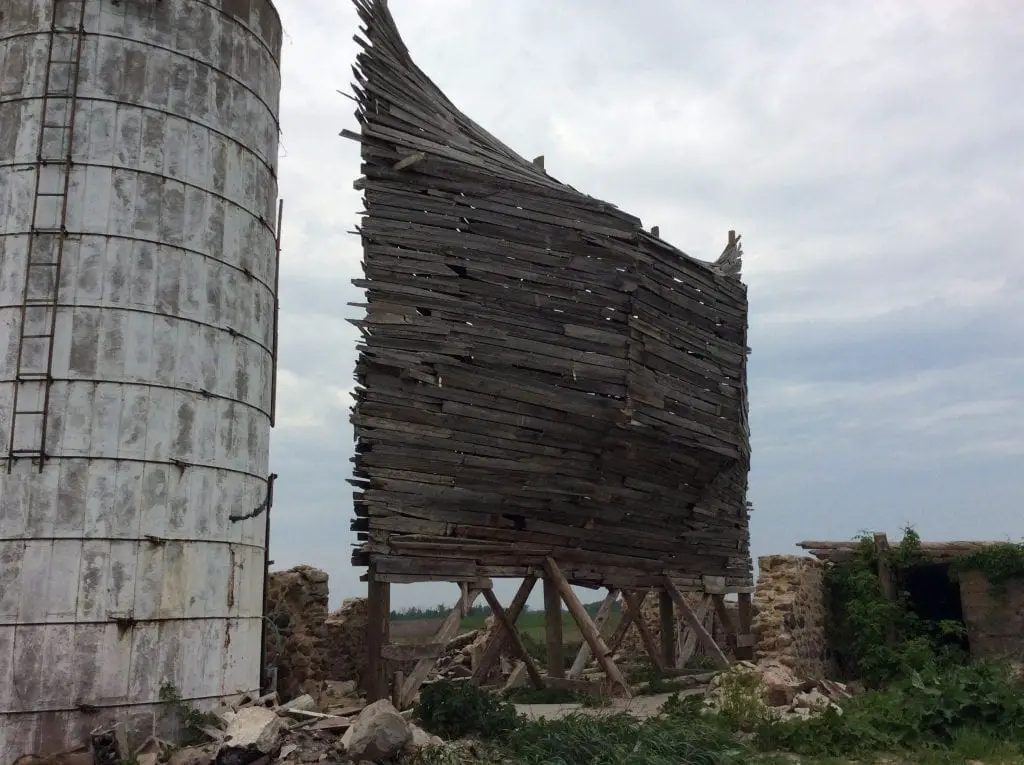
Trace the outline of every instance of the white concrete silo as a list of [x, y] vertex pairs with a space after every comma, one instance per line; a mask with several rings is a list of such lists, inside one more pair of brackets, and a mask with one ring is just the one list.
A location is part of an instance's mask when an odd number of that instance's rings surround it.
[[0, 754], [58, 751], [115, 718], [143, 728], [151, 724], [165, 682], [200, 707], [259, 685], [266, 511], [249, 518], [267, 497], [275, 344], [276, 220], [280, 21], [270, 0], [5, 0], [0, 18]]

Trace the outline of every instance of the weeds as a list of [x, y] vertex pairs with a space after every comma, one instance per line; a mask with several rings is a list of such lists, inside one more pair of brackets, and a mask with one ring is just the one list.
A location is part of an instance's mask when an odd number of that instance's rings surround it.
[[184, 700], [176, 686], [168, 681], [162, 684], [159, 690], [159, 700], [177, 715], [180, 728], [181, 745], [188, 746], [206, 741], [206, 735], [202, 729], [213, 721], [212, 715], [200, 711]]
[[455, 739], [470, 735], [476, 735], [485, 739], [497, 737], [514, 729], [520, 721], [512, 703], [480, 689], [467, 682], [440, 681], [422, 689], [415, 713], [416, 720], [429, 732], [447, 739]]

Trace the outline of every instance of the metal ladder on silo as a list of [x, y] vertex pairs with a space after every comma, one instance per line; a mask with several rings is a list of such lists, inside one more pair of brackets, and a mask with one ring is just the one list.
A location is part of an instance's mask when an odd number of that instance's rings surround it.
[[60, 275], [63, 253], [68, 234], [66, 226], [70, 177], [73, 164], [72, 145], [84, 29], [86, 0], [53, 0], [37, 150], [36, 177], [31, 226], [28, 243], [19, 328], [19, 337], [7, 464], [8, 473], [16, 459], [34, 459], [41, 471], [47, 455], [46, 435], [52, 378], [54, 340], [60, 291]]

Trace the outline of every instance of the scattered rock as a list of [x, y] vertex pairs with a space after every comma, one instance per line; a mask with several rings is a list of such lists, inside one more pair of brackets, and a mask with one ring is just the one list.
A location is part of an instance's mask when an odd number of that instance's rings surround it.
[[214, 762], [218, 765], [251, 765], [262, 757], [277, 754], [286, 726], [274, 709], [256, 706], [240, 709], [228, 726], [225, 738], [218, 749]]
[[347, 752], [352, 759], [381, 760], [394, 756], [405, 748], [412, 738], [411, 726], [398, 712], [389, 700], [380, 700], [365, 708], [351, 725], [342, 740]]
[[173, 752], [168, 760], [167, 765], [211, 765], [214, 756], [206, 749], [195, 747], [189, 747]]
[[741, 662], [718, 674], [712, 679], [705, 694], [705, 705], [710, 709], [717, 711], [723, 707], [732, 692], [728, 686], [731, 678], [736, 678], [742, 693], [752, 693], [752, 702], [762, 704], [766, 712], [769, 708], [777, 717], [808, 719], [829, 709], [833, 709], [841, 714], [842, 710], [836, 702], [852, 696], [846, 685], [833, 681], [806, 681], [795, 676], [789, 668], [773, 660], [760, 664]]

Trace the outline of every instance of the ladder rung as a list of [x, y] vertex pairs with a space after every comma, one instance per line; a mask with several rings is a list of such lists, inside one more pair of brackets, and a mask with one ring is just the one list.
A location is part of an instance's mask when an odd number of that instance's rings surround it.
[[28, 265], [29, 268], [34, 267], [54, 267], [58, 264], [55, 262], [40, 262], [29, 262]]
[[58, 192], [40, 192], [35, 195], [38, 197], [62, 197], [66, 195], [64, 191]]
[[22, 339], [33, 339], [48, 338], [53, 337], [53, 333], [48, 333], [42, 334], [34, 333], [32, 334], [22, 334]]
[[44, 123], [43, 127], [46, 128], [67, 130], [70, 129], [70, 125], [66, 124]]
[[29, 298], [25, 300], [24, 305], [36, 307], [41, 306], [48, 306], [53, 307], [55, 304], [55, 300], [51, 298], [46, 299], [38, 298]]
[[49, 378], [49, 374], [40, 372], [20, 372], [16, 374], [16, 382], [25, 382], [44, 381]]

